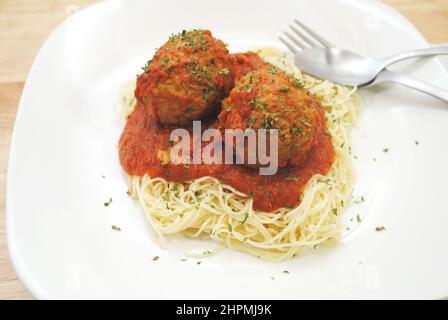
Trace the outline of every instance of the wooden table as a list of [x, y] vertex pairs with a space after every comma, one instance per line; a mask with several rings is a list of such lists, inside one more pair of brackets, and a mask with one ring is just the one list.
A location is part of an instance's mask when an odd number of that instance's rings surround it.
[[[0, 157], [0, 299], [28, 299], [33, 297], [23, 286], [11, 266], [6, 246], [4, 210], [5, 204], [5, 187], [10, 141], [17, 107], [26, 77], [37, 51], [50, 32], [69, 15], [97, 1], [91, 0], [28, 0], [24, 1], [8, 0], [0, 0], [0, 7]], [[395, 8], [412, 21], [416, 26], [431, 43], [448, 43], [448, 0], [385, 0], [385, 2]]]

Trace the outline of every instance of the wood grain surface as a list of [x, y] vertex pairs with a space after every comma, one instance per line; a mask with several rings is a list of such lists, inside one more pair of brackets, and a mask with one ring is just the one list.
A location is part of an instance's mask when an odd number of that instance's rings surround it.
[[[5, 232], [5, 189], [10, 141], [17, 107], [25, 80], [37, 51], [52, 30], [71, 14], [97, 1], [91, 0], [25, 0], [21, 1], [11, 0], [0, 0], [0, 7], [0, 157], [0, 299], [29, 299], [33, 298], [17, 277], [11, 265], [7, 248]], [[409, 19], [432, 44], [448, 43], [448, 0], [385, 0], [384, 2], [393, 7]]]

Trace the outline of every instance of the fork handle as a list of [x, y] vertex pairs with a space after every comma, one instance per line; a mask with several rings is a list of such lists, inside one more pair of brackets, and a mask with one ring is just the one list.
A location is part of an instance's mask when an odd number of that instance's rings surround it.
[[448, 55], [448, 45], [441, 45], [437, 46], [433, 46], [426, 48], [419, 49], [405, 52], [388, 57], [381, 59], [385, 66], [389, 66], [400, 61], [412, 58], [423, 57], [428, 57], [438, 55]]
[[434, 86], [405, 75], [393, 72], [386, 69], [378, 75], [378, 76], [371, 85], [387, 82], [391, 82], [400, 84], [409, 88], [417, 90], [421, 92], [442, 100], [448, 103], [448, 90], [443, 90]]

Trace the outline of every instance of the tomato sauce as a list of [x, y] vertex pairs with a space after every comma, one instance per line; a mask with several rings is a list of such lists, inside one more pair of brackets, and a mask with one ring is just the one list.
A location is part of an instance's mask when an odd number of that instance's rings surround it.
[[[229, 185], [242, 192], [249, 195], [254, 201], [254, 209], [270, 212], [282, 207], [294, 207], [299, 203], [304, 187], [311, 177], [317, 174], [326, 175], [333, 164], [335, 154], [331, 137], [324, 129], [317, 136], [316, 142], [309, 153], [306, 160], [300, 167], [288, 167], [280, 169], [274, 176], [263, 176], [259, 174], [259, 170], [235, 164], [203, 164], [177, 165], [165, 160], [169, 157], [171, 144], [170, 137], [173, 128], [159, 125], [154, 112], [149, 112], [142, 104], [138, 104], [128, 120], [119, 142], [119, 154], [121, 165], [128, 174], [134, 176], [142, 176], [146, 174], [152, 177], [161, 177], [167, 180], [180, 183], [208, 176], [215, 177], [223, 183]], [[251, 66], [260, 67], [259, 58], [251, 55], [234, 55], [235, 61], [232, 73], [240, 75], [251, 70]], [[216, 128], [216, 122], [212, 121], [206, 125], [202, 124], [202, 130], [212, 127]], [[203, 147], [208, 144], [203, 142]]]

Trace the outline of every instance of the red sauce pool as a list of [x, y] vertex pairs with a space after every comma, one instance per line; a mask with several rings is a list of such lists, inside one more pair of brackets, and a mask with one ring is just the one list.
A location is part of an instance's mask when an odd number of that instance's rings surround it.
[[[160, 126], [155, 116], [145, 110], [143, 104], [138, 104], [128, 120], [119, 142], [119, 153], [121, 165], [130, 176], [142, 176], [146, 174], [152, 177], [161, 177], [167, 180], [180, 183], [200, 178], [206, 176], [212, 176], [242, 192], [249, 195], [254, 201], [254, 208], [267, 212], [283, 207], [294, 207], [300, 200], [304, 187], [311, 177], [317, 174], [326, 175], [333, 164], [335, 154], [331, 138], [323, 129], [318, 138], [316, 144], [310, 152], [306, 161], [301, 167], [290, 167], [281, 169], [273, 176], [259, 176], [259, 171], [239, 165], [219, 164], [205, 164], [191, 165], [187, 167], [183, 165], [175, 165], [171, 163], [163, 164], [160, 158], [160, 150], [169, 155], [169, 145], [170, 135], [173, 128]], [[239, 66], [248, 69], [246, 65], [240, 61]], [[214, 127], [215, 123], [210, 123], [207, 127]], [[202, 130], [208, 129], [202, 123]], [[232, 71], [240, 74], [241, 70]]]

